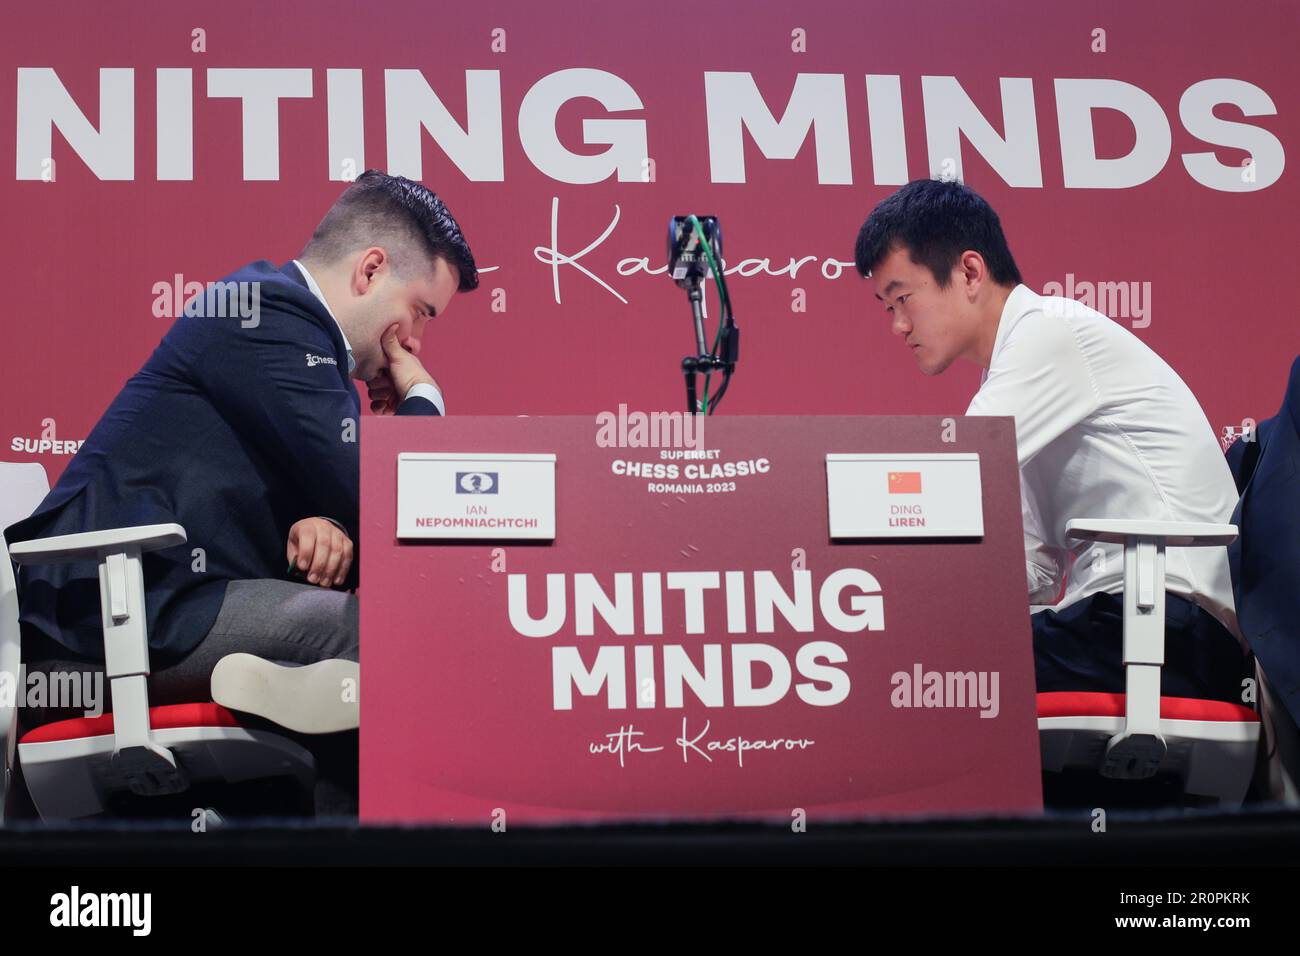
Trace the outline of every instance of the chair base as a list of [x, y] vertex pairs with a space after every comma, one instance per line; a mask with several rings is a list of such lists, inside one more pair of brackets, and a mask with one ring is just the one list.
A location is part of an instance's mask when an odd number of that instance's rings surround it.
[[[1166, 749], [1157, 759], [1153, 750], [1149, 778], [1175, 779], [1189, 804], [1200, 805], [1240, 806], [1249, 788], [1257, 759], [1260, 728], [1258, 716], [1247, 707], [1225, 703], [1162, 698], [1159, 731]], [[1039, 712], [1038, 728], [1044, 773], [1087, 771], [1102, 774], [1111, 740], [1125, 730], [1122, 694], [1039, 694]], [[1114, 793], [1141, 781], [1116, 779]], [[1173, 715], [1188, 714], [1198, 720]]]
[[[230, 714], [217, 708], [209, 720], [175, 727], [180, 706], [151, 708], [152, 743], [169, 750], [176, 760], [176, 775], [161, 782], [150, 764], [141, 778], [139, 762], [127, 752], [114, 759], [115, 737], [105, 718], [60, 722], [35, 729], [18, 744], [19, 765], [33, 803], [43, 820], [78, 819], [111, 811], [133, 794], [180, 794], [180, 803], [186, 803], [186, 792], [198, 793], [198, 785], [214, 782], [234, 784], [270, 778], [289, 778], [303, 791], [309, 791], [315, 779], [315, 760], [305, 748], [275, 733], [239, 727]], [[191, 705], [181, 716], [193, 716], [194, 709]], [[153, 801], [160, 798], [152, 796], [139, 799]]]

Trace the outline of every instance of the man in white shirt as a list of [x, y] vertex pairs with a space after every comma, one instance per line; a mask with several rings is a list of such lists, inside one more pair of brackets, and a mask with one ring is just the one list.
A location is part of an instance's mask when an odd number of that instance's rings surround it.
[[[1072, 518], [1140, 518], [1223, 523], [1230, 519], [1238, 495], [1213, 430], [1190, 389], [1160, 357], [1127, 329], [1074, 300], [1041, 296], [1024, 285], [993, 209], [962, 183], [918, 179], [876, 206], [858, 235], [855, 260], [859, 272], [873, 280], [876, 293], [924, 374], [937, 375], [961, 358], [985, 369], [966, 414], [1014, 416], [1021, 478], [1029, 603], [1050, 606], [1032, 615], [1038, 691], [1122, 691], [1122, 546], [1066, 540], [1065, 525]], [[1223, 549], [1169, 549], [1167, 555], [1167, 641], [1163, 694], [1240, 701], [1242, 677], [1250, 674], [1239, 642], [1227, 554]]]

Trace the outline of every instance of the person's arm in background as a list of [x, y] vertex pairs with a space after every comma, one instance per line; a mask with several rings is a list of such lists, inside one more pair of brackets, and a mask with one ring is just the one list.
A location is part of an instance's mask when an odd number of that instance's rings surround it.
[[1227, 448], [1225, 455], [1239, 495], [1244, 493], [1252, 477], [1258, 462], [1261, 448], [1269, 433], [1276, 423], [1276, 419], [1267, 419], [1255, 426], [1251, 434], [1241, 436]]
[[[1097, 409], [1099, 403], [1085, 359], [1067, 323], [1046, 316], [1033, 315], [1022, 318], [1001, 348], [997, 363], [967, 409], [967, 415], [990, 415], [1011, 416], [1015, 418], [1018, 464], [1021, 469], [1048, 445]], [[1045, 533], [1038, 516], [1042, 513], [1022, 482], [1022, 506], [1027, 582], [1031, 604], [1053, 604], [1062, 584], [1063, 565], [1057, 550], [1044, 543]]]

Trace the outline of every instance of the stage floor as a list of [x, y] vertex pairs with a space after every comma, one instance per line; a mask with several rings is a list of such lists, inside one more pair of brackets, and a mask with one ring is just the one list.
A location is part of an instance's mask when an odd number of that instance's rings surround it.
[[1109, 812], [1101, 832], [1090, 813], [1050, 814], [1032, 818], [983, 818], [810, 824], [806, 832], [792, 832], [790, 827], [747, 824], [682, 824], [540, 828], [512, 826], [504, 832], [475, 828], [360, 826], [351, 821], [262, 820], [213, 826], [196, 834], [188, 823], [96, 822], [59, 826], [22, 822], [0, 830], [0, 866], [165, 865], [317, 866], [321, 865], [672, 864], [706, 865], [815, 864], [910, 865], [1160, 865], [1294, 865], [1300, 858], [1300, 808], [1258, 805], [1238, 811]]

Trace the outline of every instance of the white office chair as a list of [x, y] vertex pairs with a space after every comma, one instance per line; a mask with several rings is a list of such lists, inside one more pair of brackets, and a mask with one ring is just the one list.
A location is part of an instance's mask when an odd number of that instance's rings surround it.
[[[18, 602], [11, 560], [23, 565], [93, 560], [98, 563], [110, 711], [100, 716], [59, 721], [29, 730], [17, 745], [17, 756], [32, 800], [43, 819], [71, 819], [104, 813], [115, 795], [127, 792], [146, 797], [182, 792], [198, 781], [239, 782], [286, 776], [309, 789], [315, 778], [315, 760], [307, 750], [279, 734], [243, 728], [235, 714], [210, 701], [149, 708], [146, 680], [150, 673], [141, 554], [185, 542], [185, 531], [176, 523], [88, 532], [22, 542], [8, 546], [0, 533], [0, 661], [18, 688], [20, 645]], [[0, 498], [14, 514], [0, 514], [0, 529], [32, 512], [48, 488], [41, 465], [0, 463]], [[0, 710], [0, 728], [5, 744], [5, 794], [8, 790], [17, 720], [16, 706]], [[39, 483], [31, 469], [40, 470]]]
[[1237, 537], [1234, 525], [1138, 520], [1078, 519], [1067, 522], [1066, 537], [1124, 545], [1124, 620], [1123, 653], [1126, 678], [1125, 694], [1056, 692], [1038, 694], [1040, 740], [1044, 771], [1091, 769], [1113, 779], [1143, 780], [1164, 772], [1178, 777], [1186, 794], [1226, 806], [1240, 806], [1251, 780], [1257, 758], [1260, 727], [1259, 714], [1244, 704], [1161, 696], [1161, 670], [1165, 655], [1165, 547], [1224, 547]]

